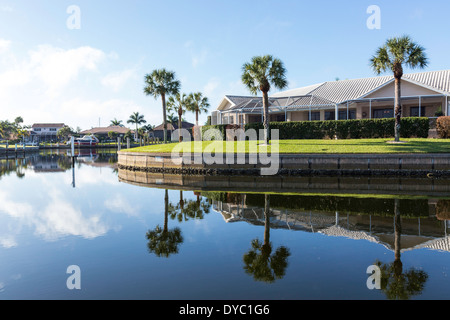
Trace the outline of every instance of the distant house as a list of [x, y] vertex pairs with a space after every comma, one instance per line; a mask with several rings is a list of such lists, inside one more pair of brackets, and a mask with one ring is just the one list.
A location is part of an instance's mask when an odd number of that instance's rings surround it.
[[134, 131], [128, 128], [121, 126], [110, 126], [108, 127], [98, 127], [83, 131], [79, 134], [84, 135], [94, 135], [98, 138], [100, 139], [104, 139], [108, 138], [109, 131], [110, 132], [115, 132], [117, 136], [121, 136], [123, 137], [127, 132], [131, 131], [131, 133], [134, 133]]
[[[173, 140], [178, 140], [178, 136], [172, 136], [174, 131], [178, 129], [178, 124], [175, 124], [167, 123], [167, 132], [168, 130], [167, 137], [168, 141]], [[162, 124], [156, 127], [153, 130], [155, 138], [159, 138], [162, 141], [164, 138], [164, 128], [163, 124]], [[191, 130], [194, 126], [194, 124], [187, 122], [182, 122], [182, 129]]]
[[66, 125], [63, 123], [37, 123], [32, 125], [30, 134], [30, 138], [31, 138], [33, 142], [41, 142], [56, 141], [57, 139], [57, 133], [60, 129], [64, 127]]

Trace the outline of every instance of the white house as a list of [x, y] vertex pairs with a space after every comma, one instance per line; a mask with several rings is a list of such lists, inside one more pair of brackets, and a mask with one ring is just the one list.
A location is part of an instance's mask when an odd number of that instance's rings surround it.
[[[381, 76], [369, 78], [326, 82], [274, 94], [269, 97], [269, 105], [270, 121], [306, 121], [385, 118], [394, 117], [394, 76]], [[415, 117], [420, 116], [434, 119], [440, 110], [445, 115], [450, 115], [450, 70], [442, 70], [409, 74], [405, 74], [402, 79], [402, 117]], [[229, 95], [224, 97], [216, 110], [212, 112], [211, 124], [234, 124], [243, 125], [249, 123], [262, 122], [263, 116], [262, 97]]]

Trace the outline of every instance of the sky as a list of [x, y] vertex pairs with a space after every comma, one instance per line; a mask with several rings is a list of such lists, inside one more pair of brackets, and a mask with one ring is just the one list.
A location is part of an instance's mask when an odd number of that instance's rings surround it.
[[[449, 57], [450, 49], [450, 21], [447, 16], [450, 9], [450, 2], [446, 0], [419, 1], [415, 0], [344, 0], [340, 1], [320, 0], [311, 1], [295, 0], [168, 0], [164, 1], [144, 0], [110, 1], [99, 0], [0, 0], [0, 120], [12, 121], [20, 115], [27, 126], [36, 123], [65, 123], [73, 128], [88, 129], [99, 126], [108, 126], [113, 119], [122, 120], [125, 125], [133, 112], [142, 113], [149, 124], [158, 125], [162, 122], [162, 100], [147, 96], [143, 92], [145, 75], [162, 68], [175, 72], [183, 93], [200, 92], [209, 99], [212, 112], [226, 95], [251, 95], [241, 81], [242, 65], [255, 56], [270, 54], [282, 60], [287, 70], [288, 89], [339, 79], [365, 78], [375, 76], [369, 65], [369, 60], [378, 48], [390, 37], [408, 35], [426, 49], [429, 64], [425, 71], [450, 69]], [[195, 122], [194, 114], [188, 113], [184, 116], [188, 122]], [[379, 16], [367, 9], [374, 5], [379, 8]], [[205, 124], [207, 113], [200, 116], [200, 124]], [[378, 28], [368, 28], [375, 23]]]

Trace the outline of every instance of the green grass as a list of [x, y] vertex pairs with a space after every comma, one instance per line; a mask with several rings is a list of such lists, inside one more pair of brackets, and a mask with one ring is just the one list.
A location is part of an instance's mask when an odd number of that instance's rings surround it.
[[[450, 153], [450, 139], [402, 139], [403, 144], [394, 144], [388, 143], [393, 139], [362, 139], [360, 140], [283, 140], [279, 142], [279, 154], [381, 154], [404, 153]], [[255, 142], [207, 142], [197, 143], [191, 142], [151, 145], [122, 151], [133, 152], [166, 153], [170, 153], [176, 148], [181, 151], [187, 152], [191, 143], [191, 152], [213, 152], [220, 153], [221, 149], [226, 153], [242, 153], [245, 147], [245, 153], [253, 152], [254, 148], [250, 149], [250, 145]], [[257, 146], [259, 152], [272, 152], [273, 147], [261, 146]]]

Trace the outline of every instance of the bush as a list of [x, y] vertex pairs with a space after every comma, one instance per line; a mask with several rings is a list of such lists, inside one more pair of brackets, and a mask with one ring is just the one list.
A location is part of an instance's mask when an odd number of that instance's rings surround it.
[[[336, 135], [337, 139], [386, 138], [394, 137], [395, 127], [395, 119], [366, 119], [364, 120], [317, 121], [291, 122], [274, 122], [270, 124], [270, 129], [279, 129], [280, 139], [284, 140], [305, 139], [321, 139], [328, 138], [333, 139]], [[402, 138], [409, 138], [413, 137], [428, 138], [429, 126], [429, 118], [402, 118], [400, 133]], [[263, 128], [262, 123], [254, 123], [246, 125], [245, 130], [252, 129], [258, 130]]]
[[450, 138], [450, 116], [446, 116], [442, 117], [439, 117], [436, 122], [436, 127], [439, 138], [446, 139]]
[[[395, 119], [390, 118], [388, 119], [365, 119], [361, 120], [317, 121], [285, 122], [274, 122], [270, 123], [270, 130], [279, 130], [279, 138], [282, 140], [323, 139], [327, 138], [332, 140], [336, 137], [339, 139], [359, 139], [388, 138], [394, 137], [395, 127]], [[423, 138], [427, 138], [429, 133], [430, 125], [428, 118], [402, 118], [401, 122], [400, 135], [403, 138], [409, 138], [414, 137]], [[217, 129], [224, 140], [226, 139], [226, 129], [241, 128], [233, 125], [216, 125], [214, 126], [206, 126], [202, 127], [202, 133], [209, 129]], [[257, 133], [264, 128], [262, 123], [253, 123], [245, 125], [245, 130], [255, 129]], [[211, 140], [206, 138], [204, 134], [204, 140]], [[447, 123], [447, 133], [449, 126]]]

